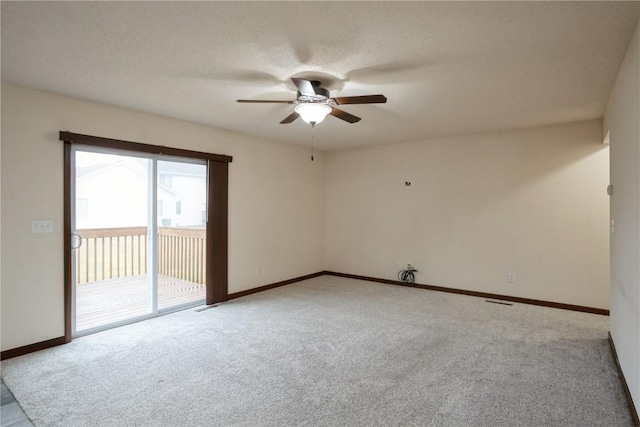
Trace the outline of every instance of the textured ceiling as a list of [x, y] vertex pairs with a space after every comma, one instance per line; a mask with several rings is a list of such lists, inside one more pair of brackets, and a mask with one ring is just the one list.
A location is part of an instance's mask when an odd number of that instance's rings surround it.
[[293, 110], [290, 104], [236, 104], [238, 98], [294, 100], [296, 91], [289, 77], [316, 77], [336, 96], [383, 93], [389, 99], [385, 105], [346, 105], [342, 109], [363, 118], [359, 123], [349, 124], [330, 116], [315, 128], [316, 146], [325, 150], [389, 143], [600, 118], [640, 14], [640, 2], [40, 2], [2, 2], [2, 81], [222, 128], [282, 142], [309, 145], [310, 126], [299, 120], [285, 126], [278, 123]]

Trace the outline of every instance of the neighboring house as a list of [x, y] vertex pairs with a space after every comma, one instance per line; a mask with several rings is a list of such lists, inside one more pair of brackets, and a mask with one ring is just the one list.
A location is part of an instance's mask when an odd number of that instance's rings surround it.
[[[76, 229], [130, 227], [147, 225], [148, 170], [137, 161], [124, 159], [109, 163], [76, 168]], [[204, 198], [206, 197], [206, 168], [202, 165], [184, 165], [200, 167], [173, 174], [174, 166], [182, 166], [174, 163], [158, 162], [159, 168], [158, 191], [158, 226], [187, 226], [200, 227], [204, 226], [203, 215]], [[162, 172], [159, 165], [163, 165]]]
[[158, 184], [180, 195], [180, 199], [172, 204], [159, 198], [158, 212], [160, 226], [204, 227], [206, 222], [206, 203], [207, 185], [206, 176], [207, 170], [205, 164], [175, 163], [177, 162], [158, 161]]

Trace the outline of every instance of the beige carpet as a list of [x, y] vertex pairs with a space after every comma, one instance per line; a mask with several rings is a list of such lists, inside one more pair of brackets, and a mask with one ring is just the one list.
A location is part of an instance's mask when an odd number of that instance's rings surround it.
[[70, 344], [2, 362], [2, 376], [36, 426], [523, 426], [632, 426], [632, 422], [607, 341], [608, 317], [519, 304], [508, 306], [488, 303], [479, 298], [324, 276], [238, 299], [201, 312], [189, 310], [77, 339]]

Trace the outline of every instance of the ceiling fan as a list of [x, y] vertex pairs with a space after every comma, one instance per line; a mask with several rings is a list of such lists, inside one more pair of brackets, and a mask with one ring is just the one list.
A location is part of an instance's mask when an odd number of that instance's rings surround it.
[[236, 100], [240, 103], [276, 103], [295, 104], [294, 112], [281, 121], [280, 124], [288, 124], [300, 117], [306, 122], [313, 126], [323, 121], [328, 114], [350, 123], [355, 123], [361, 120], [361, 118], [336, 108], [337, 105], [358, 104], [386, 103], [387, 99], [385, 96], [380, 94], [376, 95], [352, 96], [331, 98], [329, 91], [321, 86], [321, 82], [316, 80], [309, 80], [298, 78], [290, 78], [298, 89], [296, 100], [292, 101], [270, 100]]

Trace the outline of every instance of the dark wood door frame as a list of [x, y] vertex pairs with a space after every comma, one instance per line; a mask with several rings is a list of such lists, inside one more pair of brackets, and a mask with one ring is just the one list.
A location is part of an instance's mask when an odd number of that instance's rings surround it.
[[70, 342], [72, 338], [72, 261], [71, 187], [72, 144], [78, 144], [110, 148], [157, 155], [165, 155], [206, 160], [208, 167], [208, 185], [206, 247], [206, 305], [213, 304], [228, 300], [228, 163], [232, 162], [232, 156], [215, 154], [106, 138], [61, 131], [59, 137], [64, 143], [64, 240], [63, 244], [64, 256], [64, 294], [65, 342]]

